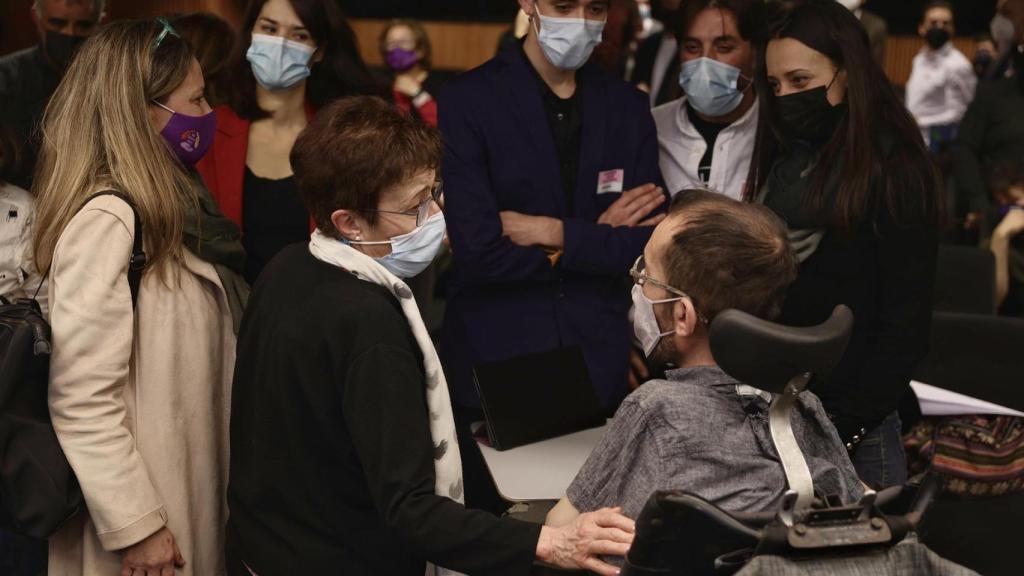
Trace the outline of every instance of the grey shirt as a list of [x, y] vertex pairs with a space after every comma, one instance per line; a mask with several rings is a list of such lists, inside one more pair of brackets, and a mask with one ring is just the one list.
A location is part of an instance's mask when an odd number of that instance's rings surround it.
[[[609, 506], [621, 506], [625, 515], [636, 519], [650, 495], [656, 490], [679, 489], [697, 495], [729, 511], [755, 512], [772, 508], [787, 488], [784, 472], [772, 443], [769, 429], [767, 393], [742, 385], [714, 365], [668, 371], [666, 380], [649, 381], [625, 399], [603, 438], [568, 489], [566, 498], [582, 513]], [[817, 495], [838, 495], [845, 504], [858, 500], [863, 490], [850, 459], [818, 398], [808, 391], [801, 394], [792, 412], [792, 427], [812, 474]]]

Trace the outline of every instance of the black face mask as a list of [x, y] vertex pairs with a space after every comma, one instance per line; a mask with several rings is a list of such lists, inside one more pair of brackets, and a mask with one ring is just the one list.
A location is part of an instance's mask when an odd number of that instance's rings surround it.
[[977, 75], [980, 76], [984, 74], [988, 69], [993, 59], [992, 55], [986, 51], [978, 51], [975, 56], [973, 61], [973, 65]]
[[775, 98], [775, 106], [783, 134], [788, 138], [802, 140], [818, 146], [825, 144], [834, 131], [845, 109], [845, 103], [833, 107], [826, 97], [831, 83], [827, 86], [823, 86]]
[[949, 41], [950, 37], [949, 32], [941, 28], [930, 28], [925, 35], [925, 40], [932, 49], [939, 49]]
[[71, 36], [59, 33], [51, 30], [47, 30], [44, 45], [44, 50], [50, 62], [62, 72], [67, 69], [78, 50], [86, 38], [79, 36]]

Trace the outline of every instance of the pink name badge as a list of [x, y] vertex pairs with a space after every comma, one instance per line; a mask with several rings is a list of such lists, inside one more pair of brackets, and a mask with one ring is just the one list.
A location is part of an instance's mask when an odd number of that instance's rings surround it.
[[622, 193], [624, 184], [624, 169], [616, 169], [599, 172], [598, 179], [597, 194]]

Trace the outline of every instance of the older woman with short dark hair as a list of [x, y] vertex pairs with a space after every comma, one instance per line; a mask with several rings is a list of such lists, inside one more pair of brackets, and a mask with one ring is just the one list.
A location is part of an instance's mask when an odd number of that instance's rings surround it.
[[445, 229], [435, 174], [443, 151], [436, 130], [403, 115], [380, 99], [357, 96], [325, 106], [298, 139], [290, 155], [298, 190], [317, 227], [309, 243], [287, 247], [269, 264], [254, 290], [240, 332], [232, 408], [227, 558], [230, 574], [258, 575], [331, 573], [422, 576], [425, 562], [468, 573], [526, 574], [535, 558], [567, 568], [585, 568], [611, 575], [615, 569], [599, 560], [599, 555], [624, 555], [632, 541], [633, 523], [611, 508], [592, 513], [563, 528], [542, 527], [463, 508], [461, 464], [445, 377], [405, 279], [427, 267], [441, 246]]

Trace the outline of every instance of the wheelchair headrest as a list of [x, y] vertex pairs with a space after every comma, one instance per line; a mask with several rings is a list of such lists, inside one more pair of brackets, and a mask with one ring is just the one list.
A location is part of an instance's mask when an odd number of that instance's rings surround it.
[[836, 307], [829, 319], [817, 326], [797, 328], [776, 324], [734, 309], [723, 311], [711, 322], [709, 338], [712, 354], [720, 368], [738, 381], [765, 391], [777, 394], [782, 392], [790, 380], [803, 373], [812, 373], [816, 379], [825, 378], [842, 358], [852, 331], [853, 315], [848, 307], [841, 305]]

